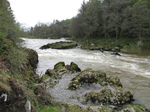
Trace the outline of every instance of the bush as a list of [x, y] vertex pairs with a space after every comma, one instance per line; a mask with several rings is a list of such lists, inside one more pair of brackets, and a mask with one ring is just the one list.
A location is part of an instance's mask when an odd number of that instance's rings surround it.
[[8, 66], [8, 69], [12, 72], [20, 73], [23, 68], [24, 68], [24, 64], [26, 64], [28, 62], [27, 57], [27, 55], [25, 51], [24, 53], [24, 49], [20, 49], [13, 47], [12, 47], [7, 56], [6, 55], [7, 59], [6, 63], [8, 63], [7, 68]]

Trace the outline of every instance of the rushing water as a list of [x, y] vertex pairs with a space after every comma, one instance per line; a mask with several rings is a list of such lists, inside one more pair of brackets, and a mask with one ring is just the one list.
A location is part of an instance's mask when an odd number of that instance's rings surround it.
[[[110, 52], [105, 52], [103, 53], [97, 50], [92, 51], [88, 50], [83, 50], [79, 48], [70, 49], [64, 50], [49, 49], [43, 50], [39, 49], [41, 46], [46, 44], [61, 41], [66, 41], [66, 40], [62, 38], [63, 39], [56, 39], [58, 40], [52, 39], [23, 39], [25, 40], [23, 45], [28, 48], [30, 48], [36, 50], [39, 56], [39, 62], [37, 70], [37, 74], [41, 75], [44, 74], [47, 69], [53, 69], [54, 65], [58, 62], [63, 60], [66, 64], [70, 64], [72, 61], [76, 63], [83, 70], [87, 68], [91, 68], [94, 70], [99, 70], [103, 71], [107, 73], [107, 75], [111, 75], [118, 76], [121, 80], [122, 83], [125, 88], [133, 93], [135, 98], [135, 103], [143, 104], [149, 108], [150, 108], [150, 56], [146, 55], [147, 56], [141, 56], [130, 54], [122, 54], [122, 56], [117, 56], [113, 55], [112, 56]], [[68, 83], [68, 79], [66, 75], [65, 77], [67, 78], [64, 78], [66, 83]], [[64, 100], [59, 98], [58, 98], [58, 100]], [[64, 95], [66, 91], [64, 89]], [[57, 89], [57, 85], [56, 88], [54, 89]], [[61, 85], [61, 80], [60, 83]]]

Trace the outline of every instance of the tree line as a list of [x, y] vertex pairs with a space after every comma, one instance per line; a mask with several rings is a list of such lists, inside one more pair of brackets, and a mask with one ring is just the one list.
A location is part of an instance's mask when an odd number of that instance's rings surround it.
[[69, 28], [71, 24], [71, 19], [67, 19], [62, 21], [54, 20], [53, 23], [49, 24], [39, 23], [34, 26], [36, 27], [31, 27], [30, 32], [29, 30], [28, 35], [33, 36], [37, 38], [56, 38], [67, 37], [71, 36], [69, 34]]
[[37, 24], [33, 29], [32, 27], [29, 33], [30, 35], [35, 36], [39, 38], [53, 38], [70, 37], [75, 36], [73, 37], [80, 38], [117, 38], [115, 39], [124, 38], [136, 38], [141, 39], [146, 38], [150, 38], [150, 1], [148, 0], [103, 0], [105, 1], [97, 0], [89, 0], [89, 2], [83, 2], [78, 14], [74, 17], [71, 19], [61, 21], [55, 20], [52, 24], [48, 25], [43, 23], [41, 24]]
[[24, 33], [23, 28], [22, 30], [19, 22], [18, 24], [15, 20], [15, 18], [11, 9], [10, 4], [8, 0], [0, 0], [0, 54], [4, 54], [3, 53], [8, 51], [8, 49], [9, 49], [16, 44], [17, 39], [18, 41], [17, 37], [24, 35]]

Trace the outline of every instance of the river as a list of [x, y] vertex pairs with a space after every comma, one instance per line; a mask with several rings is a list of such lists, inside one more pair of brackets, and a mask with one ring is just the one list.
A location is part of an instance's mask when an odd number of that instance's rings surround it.
[[143, 55], [145, 56], [140, 55], [130, 54], [126, 54], [122, 53], [121, 56], [117, 56], [113, 55], [112, 56], [110, 52], [105, 52], [103, 53], [97, 50], [92, 51], [88, 50], [85, 50], [78, 48], [64, 50], [50, 49], [43, 50], [39, 49], [41, 46], [46, 44], [61, 41], [66, 41], [64, 38], [60, 39], [27, 39], [23, 38], [24, 41], [22, 46], [33, 49], [38, 52], [39, 58], [39, 62], [37, 70], [37, 74], [40, 76], [45, 73], [46, 69], [53, 69], [54, 65], [58, 62], [60, 61], [64, 61], [66, 65], [73, 61], [83, 70], [87, 68], [91, 68], [94, 70], [100, 70], [106, 72], [109, 76], [113, 75], [114, 76], [118, 76], [120, 79], [124, 87], [127, 90], [131, 91], [134, 95], [135, 100], [133, 103], [146, 105], [145, 106], [150, 109], [150, 55]]

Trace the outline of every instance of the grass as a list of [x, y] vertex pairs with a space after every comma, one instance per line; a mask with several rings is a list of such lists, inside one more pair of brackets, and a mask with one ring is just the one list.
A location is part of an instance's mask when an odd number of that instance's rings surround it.
[[0, 75], [0, 80], [1, 78], [0, 83], [0, 89], [2, 89], [8, 92], [12, 91], [11, 90], [11, 88], [8, 82], [10, 77], [9, 76], [8, 74], [4, 73], [1, 72]]
[[58, 107], [51, 107], [47, 106], [41, 109], [40, 108], [38, 112], [62, 112], [60, 108]]

